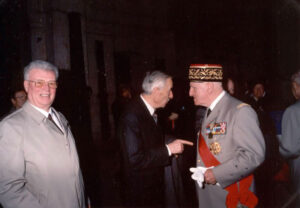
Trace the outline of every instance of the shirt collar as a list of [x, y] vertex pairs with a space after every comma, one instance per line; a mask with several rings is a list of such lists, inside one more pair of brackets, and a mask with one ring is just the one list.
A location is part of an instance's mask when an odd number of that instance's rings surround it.
[[224, 89], [214, 101], [213, 101], [209, 107], [209, 110], [210, 108], [212, 112], [213, 109], [216, 105], [221, 99], [225, 94], [225, 93]]
[[52, 109], [50, 106], [49, 112], [46, 111], [42, 109], [37, 107], [34, 105], [30, 103], [32, 106], [33, 107], [41, 113], [46, 117], [48, 117], [49, 114], [53, 115], [52, 114]]
[[150, 113], [150, 115], [153, 115], [155, 111], [155, 110], [143, 97], [141, 93], [140, 96], [141, 98], [145, 104], [147, 108]]

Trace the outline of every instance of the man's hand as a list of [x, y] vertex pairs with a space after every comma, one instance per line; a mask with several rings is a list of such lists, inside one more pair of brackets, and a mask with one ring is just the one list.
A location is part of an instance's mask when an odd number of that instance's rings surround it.
[[167, 145], [169, 149], [173, 156], [173, 154], [181, 154], [184, 150], [184, 145], [194, 146], [193, 145], [193, 143], [189, 141], [185, 140], [177, 139]]
[[213, 173], [212, 169], [207, 169], [204, 174], [204, 179], [205, 183], [209, 184], [213, 184], [213, 185], [217, 183], [216, 179]]

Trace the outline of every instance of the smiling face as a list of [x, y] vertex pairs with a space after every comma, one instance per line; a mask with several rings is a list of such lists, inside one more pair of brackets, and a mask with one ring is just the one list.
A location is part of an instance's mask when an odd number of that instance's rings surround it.
[[[48, 71], [41, 69], [35, 68], [29, 71], [29, 73], [28, 80], [24, 80], [24, 87], [27, 93], [28, 99], [28, 100], [31, 104], [48, 112], [55, 98], [56, 93], [56, 89], [54, 88], [50, 88], [48, 84], [48, 82], [54, 82], [56, 81], [56, 77], [54, 72], [52, 71]], [[40, 87], [36, 87], [36, 85], [35, 81], [43, 81], [47, 83], [42, 86]]]

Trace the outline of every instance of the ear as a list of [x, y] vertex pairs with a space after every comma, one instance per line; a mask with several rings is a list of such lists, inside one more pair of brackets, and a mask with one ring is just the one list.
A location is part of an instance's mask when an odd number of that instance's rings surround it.
[[213, 91], [214, 87], [214, 86], [213, 82], [208, 82], [206, 83], [207, 87], [207, 91], [210, 93]]
[[153, 88], [151, 95], [152, 94], [156, 94], [161, 90], [157, 87]]
[[23, 84], [24, 84], [24, 88], [26, 92], [27, 93], [28, 93], [29, 83], [26, 79]]

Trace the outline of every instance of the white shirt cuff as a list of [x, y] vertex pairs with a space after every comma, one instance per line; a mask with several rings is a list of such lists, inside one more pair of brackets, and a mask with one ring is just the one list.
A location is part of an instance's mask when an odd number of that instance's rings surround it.
[[169, 156], [173, 155], [172, 154], [167, 144], [166, 145], [168, 152]]

